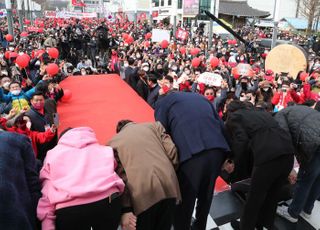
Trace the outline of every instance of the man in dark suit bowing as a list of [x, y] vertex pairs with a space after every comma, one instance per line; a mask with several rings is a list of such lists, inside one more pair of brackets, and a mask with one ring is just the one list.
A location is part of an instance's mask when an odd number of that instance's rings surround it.
[[182, 197], [182, 202], [177, 210], [177, 214], [175, 218], [175, 230], [182, 230], [190, 229], [192, 214], [194, 209], [195, 201], [197, 198], [196, 219], [193, 225], [193, 229], [198, 229], [205, 230], [208, 215], [212, 200], [215, 181], [219, 174], [222, 166], [226, 158], [229, 147], [225, 136], [224, 125], [210, 102], [204, 97], [198, 94], [179, 92], [172, 92], [159, 98], [155, 107], [155, 117], [157, 121], [160, 121], [172, 138], [178, 149], [180, 166], [177, 173]]

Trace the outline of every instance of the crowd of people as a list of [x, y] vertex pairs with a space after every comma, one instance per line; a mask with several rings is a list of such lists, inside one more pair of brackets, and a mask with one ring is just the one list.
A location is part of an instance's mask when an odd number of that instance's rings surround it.
[[[277, 73], [263, 67], [269, 50], [258, 46], [258, 39], [268, 37], [271, 33], [267, 30], [243, 26], [239, 33], [250, 45], [249, 49], [231, 37], [213, 36], [212, 47], [209, 47], [208, 36], [201, 29], [193, 30], [179, 22], [178, 27], [189, 32], [184, 40], [175, 38], [172, 25], [161, 23], [151, 25], [146, 22], [112, 21], [105, 19], [42, 19], [33, 21], [42, 31], [28, 33], [19, 31], [17, 23], [14, 29], [15, 36], [9, 36], [4, 19], [0, 24], [0, 40], [2, 48], [0, 52], [0, 131], [0, 188], [1, 194], [0, 229], [47, 229], [117, 229], [120, 224], [123, 229], [150, 229], [169, 230], [173, 225], [176, 230], [205, 229], [210, 208], [216, 179], [220, 174], [229, 184], [251, 178], [250, 185], [245, 198], [245, 206], [239, 222], [233, 220], [232, 227], [240, 230], [274, 229], [275, 212], [292, 222], [297, 222], [300, 214], [309, 219], [315, 202], [320, 196], [320, 59], [317, 55], [317, 42], [315, 37], [306, 37], [282, 32], [279, 37], [305, 46], [309, 53], [308, 68], [293, 76], [287, 73]], [[57, 135], [58, 121], [57, 106], [66, 95], [59, 83], [70, 76], [116, 73], [154, 109], [156, 122], [140, 124], [130, 120], [119, 121], [116, 134], [105, 147], [98, 144], [94, 131], [87, 127], [73, 127]], [[151, 42], [152, 28], [171, 30], [170, 41]], [[293, 199], [290, 205], [277, 207], [281, 190], [288, 185], [294, 192], [288, 196]], [[249, 64], [253, 71], [249, 74], [239, 74], [233, 70], [238, 64]], [[204, 83], [201, 79], [206, 72], [218, 77], [218, 84]], [[298, 162], [299, 172], [294, 171], [294, 161]], [[191, 217], [196, 205], [196, 213], [194, 222]], [[20, 59], [27, 56], [26, 64]]]

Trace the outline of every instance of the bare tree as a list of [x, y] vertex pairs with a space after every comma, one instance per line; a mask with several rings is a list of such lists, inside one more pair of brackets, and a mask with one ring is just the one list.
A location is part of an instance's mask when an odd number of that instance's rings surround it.
[[296, 0], [298, 9], [297, 9], [302, 16], [306, 17], [308, 21], [308, 26], [307, 31], [309, 34], [312, 30], [312, 29], [315, 19], [319, 16], [320, 10], [320, 0]]

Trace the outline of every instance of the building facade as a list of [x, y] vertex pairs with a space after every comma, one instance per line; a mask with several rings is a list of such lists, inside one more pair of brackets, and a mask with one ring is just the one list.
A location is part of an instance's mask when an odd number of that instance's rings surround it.
[[[275, 20], [279, 21], [280, 19], [288, 17], [290, 18], [294, 18], [296, 17], [300, 18], [303, 16], [297, 12], [298, 2], [297, 0], [270, 0], [266, 1], [258, 0], [248, 0], [248, 4], [253, 7], [258, 9], [261, 10], [269, 11], [271, 15], [270, 16], [272, 19], [275, 13]], [[274, 7], [275, 3], [277, 3], [276, 12], [274, 12]]]

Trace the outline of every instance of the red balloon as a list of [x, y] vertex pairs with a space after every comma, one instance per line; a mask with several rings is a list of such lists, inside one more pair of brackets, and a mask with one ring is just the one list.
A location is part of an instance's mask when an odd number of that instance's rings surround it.
[[10, 52], [9, 50], [10, 54], [9, 52], [9, 58], [14, 58], [18, 57], [18, 53], [14, 52]]
[[26, 19], [25, 22], [26, 25], [30, 25], [31, 21]]
[[236, 45], [237, 44], [237, 40], [235, 39], [231, 40], [229, 40], [227, 41], [229, 45]]
[[10, 55], [11, 51], [6, 51], [4, 55], [5, 58], [8, 59], [10, 58]]
[[195, 67], [199, 67], [199, 66], [201, 62], [200, 58], [194, 58], [192, 61], [192, 66]]
[[5, 37], [6, 41], [11, 42], [12, 42], [14, 38], [13, 37], [11, 34], [7, 34]]
[[58, 65], [54, 63], [51, 63], [47, 65], [46, 70], [47, 74], [51, 76], [55, 76], [59, 71], [59, 67]]
[[25, 32], [23, 32], [19, 35], [22, 37], [27, 37], [28, 35], [28, 33], [24, 31]]
[[219, 64], [219, 59], [217, 57], [213, 57], [210, 61], [211, 66], [212, 68], [216, 68]]
[[166, 40], [164, 40], [160, 43], [161, 47], [161, 48], [165, 49], [169, 46], [169, 42]]
[[43, 33], [44, 31], [44, 29], [42, 28], [38, 28], [38, 33]]
[[300, 79], [301, 81], [305, 81], [308, 76], [309, 76], [308, 73], [304, 72], [303, 71], [300, 75]]
[[125, 40], [130, 36], [126, 33], [122, 33], [122, 37], [124, 41]]
[[16, 63], [20, 68], [24, 68], [28, 66], [30, 61], [30, 59], [29, 55], [25, 54], [21, 55], [19, 55], [16, 59]]
[[55, 59], [59, 57], [59, 53], [58, 49], [54, 48], [50, 48], [48, 51], [48, 53], [50, 57]]
[[44, 50], [38, 50], [33, 54], [35, 55], [33, 56], [37, 58], [42, 56], [45, 52]]
[[152, 37], [152, 33], [148, 32], [150, 33], [148, 33], [145, 35], [145, 39], [150, 39]]
[[144, 46], [148, 48], [149, 46], [150, 48], [150, 42], [149, 41], [145, 41]]
[[181, 47], [179, 50], [181, 54], [185, 54], [186, 52], [186, 48], [185, 47]]
[[72, 93], [69, 89], [65, 89], [63, 90], [64, 92], [64, 96], [61, 98], [62, 102], [66, 102], [70, 100], [72, 97]]
[[191, 55], [195, 56], [199, 54], [201, 50], [198, 48], [192, 48], [190, 52]]
[[129, 35], [125, 41], [127, 44], [130, 44], [134, 42], [134, 41], [133, 37]]
[[234, 78], [237, 80], [239, 79], [241, 75], [239, 74], [236, 67], [231, 69], [233, 70], [231, 72]]

